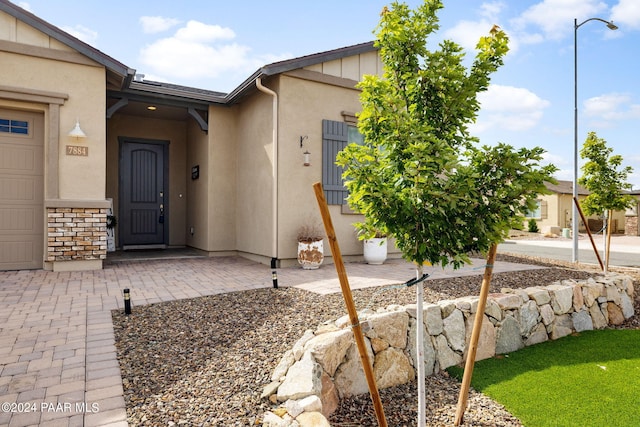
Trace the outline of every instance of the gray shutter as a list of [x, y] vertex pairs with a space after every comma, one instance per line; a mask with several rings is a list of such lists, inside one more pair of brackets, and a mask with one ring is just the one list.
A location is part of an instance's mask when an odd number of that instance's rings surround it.
[[548, 205], [547, 201], [543, 200], [540, 200], [540, 211], [541, 219], [547, 219], [548, 217]]
[[346, 198], [348, 193], [342, 178], [343, 168], [335, 165], [337, 153], [345, 148], [348, 143], [348, 124], [344, 122], [340, 122], [328, 120], [322, 120], [323, 131], [322, 158], [322, 183], [328, 205], [339, 205], [346, 204]]

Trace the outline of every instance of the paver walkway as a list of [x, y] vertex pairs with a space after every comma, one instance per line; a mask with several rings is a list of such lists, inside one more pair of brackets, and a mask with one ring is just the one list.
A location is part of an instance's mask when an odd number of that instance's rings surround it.
[[[271, 268], [236, 256], [221, 258], [199, 258], [108, 263], [103, 270], [88, 272], [50, 272], [41, 270], [0, 272], [0, 405], [0, 426], [126, 426], [126, 410], [110, 311], [123, 308], [122, 289], [130, 288], [133, 307], [165, 301], [260, 288], [272, 287]], [[352, 263], [346, 264], [352, 289], [405, 282], [415, 274], [412, 266], [401, 260], [391, 260], [380, 266]], [[317, 270], [303, 270], [299, 268], [278, 269], [279, 287], [294, 286], [320, 293], [340, 292], [339, 284], [333, 265], [325, 265]], [[477, 260], [474, 265], [457, 271], [432, 269], [432, 278], [483, 274], [483, 260]], [[494, 272], [523, 270], [537, 267], [520, 264], [497, 262]]]

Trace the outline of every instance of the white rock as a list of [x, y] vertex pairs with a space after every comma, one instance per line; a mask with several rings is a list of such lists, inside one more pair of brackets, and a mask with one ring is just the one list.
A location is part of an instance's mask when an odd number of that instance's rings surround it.
[[520, 332], [522, 336], [528, 336], [533, 328], [537, 325], [540, 314], [538, 310], [538, 306], [535, 301], [531, 300], [523, 304], [519, 311], [518, 319], [520, 326]]
[[386, 341], [390, 345], [397, 348], [405, 348], [407, 341], [407, 333], [409, 317], [408, 313], [403, 310], [372, 315], [367, 319], [376, 335], [376, 337]]
[[594, 303], [589, 309], [589, 313], [592, 320], [594, 329], [602, 329], [604, 328], [609, 324], [603, 313], [599, 305]]
[[536, 304], [541, 306], [550, 302], [551, 298], [547, 290], [535, 287], [531, 287], [526, 289], [525, 290], [530, 298], [534, 300]]
[[634, 314], [634, 306], [633, 302], [626, 292], [620, 294], [621, 303], [621, 307], [624, 318], [627, 319], [633, 316]]
[[305, 352], [300, 360], [292, 365], [285, 379], [278, 389], [277, 396], [278, 401], [283, 402], [290, 399], [298, 400], [311, 395], [319, 395], [322, 390], [321, 378], [322, 372], [322, 368], [313, 358], [309, 352]]
[[289, 368], [294, 364], [296, 360], [293, 354], [293, 350], [287, 350], [282, 357], [280, 361], [274, 370], [270, 380], [275, 381], [281, 381], [286, 374]]
[[391, 387], [407, 383], [415, 379], [415, 372], [409, 360], [402, 351], [393, 347], [391, 347], [375, 355], [374, 370], [374, 374], [377, 384], [380, 389]]
[[594, 325], [592, 319], [588, 311], [578, 311], [580, 312], [575, 312], [571, 314], [573, 325], [574, 330], [577, 332], [588, 330], [594, 330]]
[[453, 351], [449, 346], [446, 338], [444, 335], [440, 335], [436, 337], [435, 336], [434, 345], [437, 355], [437, 360], [439, 365], [439, 369], [443, 370], [448, 367], [456, 365], [462, 362], [463, 359], [461, 355]]
[[344, 329], [333, 332], [330, 332], [320, 335], [315, 336], [306, 343], [304, 347], [305, 352], [310, 351], [314, 358], [322, 367], [328, 375], [333, 376], [338, 366], [343, 360], [348, 349], [354, 341], [352, 329]]
[[495, 350], [497, 354], [506, 354], [520, 349], [524, 347], [524, 343], [520, 334], [520, 327], [516, 319], [511, 316], [505, 316], [499, 327], [497, 328], [496, 337], [496, 346]]
[[553, 284], [546, 287], [549, 291], [551, 298], [551, 305], [556, 315], [561, 315], [569, 312], [573, 306], [573, 285], [565, 285]]
[[464, 317], [461, 311], [456, 309], [447, 317], [443, 319], [443, 323], [444, 333], [450, 346], [454, 351], [463, 352], [465, 348], [465, 340], [466, 334]]
[[542, 320], [545, 326], [546, 325], [550, 325], [553, 321], [555, 317], [555, 314], [550, 304], [546, 304], [541, 306], [540, 307], [540, 312]]
[[331, 426], [327, 419], [319, 412], [304, 412], [299, 415], [296, 419], [300, 427], [331, 427]]
[[[496, 352], [496, 332], [493, 325], [487, 316], [483, 315], [479, 337], [476, 350], [475, 361], [482, 360], [493, 357]], [[464, 353], [464, 359], [466, 360], [475, 320], [475, 316], [479, 313], [472, 314], [466, 320], [466, 349]]]
[[262, 427], [290, 427], [291, 421], [285, 420], [273, 413], [268, 411], [264, 414]]
[[[334, 383], [338, 391], [341, 398], [348, 397], [369, 392], [362, 364], [357, 346], [354, 344], [347, 350], [346, 359], [337, 369], [334, 378]], [[365, 339], [367, 350], [368, 359], [371, 367], [373, 367], [374, 359], [374, 354], [371, 348], [369, 341]]]
[[322, 412], [322, 403], [320, 397], [313, 395], [315, 396], [309, 396], [305, 398], [298, 401], [299, 405], [302, 407], [304, 412]]
[[423, 309], [423, 320], [425, 324], [428, 334], [433, 336], [441, 334], [443, 330], [442, 312], [441, 307], [435, 304], [424, 304]]
[[307, 342], [315, 336], [312, 330], [306, 330], [303, 335], [294, 345], [292, 349], [293, 355], [296, 361], [300, 360], [304, 352], [304, 347]]

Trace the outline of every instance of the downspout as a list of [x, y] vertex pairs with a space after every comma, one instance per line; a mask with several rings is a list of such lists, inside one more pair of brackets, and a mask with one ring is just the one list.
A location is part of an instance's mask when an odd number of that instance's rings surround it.
[[255, 82], [258, 89], [263, 92], [273, 97], [272, 118], [273, 122], [272, 127], [273, 127], [272, 138], [273, 156], [272, 171], [273, 176], [272, 207], [272, 261], [271, 259], [272, 268], [274, 268], [278, 258], [278, 96], [276, 92], [262, 85], [261, 77], [257, 77]]

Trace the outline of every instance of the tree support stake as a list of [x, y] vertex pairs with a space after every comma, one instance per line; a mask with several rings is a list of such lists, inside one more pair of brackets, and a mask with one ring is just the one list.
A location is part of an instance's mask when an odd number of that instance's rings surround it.
[[380, 427], [387, 427], [387, 424], [380, 396], [377, 387], [372, 367], [370, 363], [364, 338], [353, 299], [348, 279], [335, 233], [330, 214], [321, 183], [315, 183], [313, 186], [319, 207], [338, 276], [343, 296], [351, 324], [354, 337], [359, 353], [366, 379], [378, 423]]

